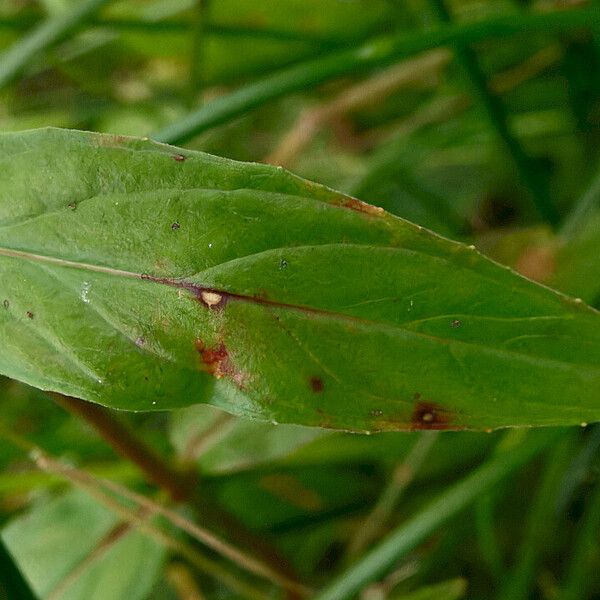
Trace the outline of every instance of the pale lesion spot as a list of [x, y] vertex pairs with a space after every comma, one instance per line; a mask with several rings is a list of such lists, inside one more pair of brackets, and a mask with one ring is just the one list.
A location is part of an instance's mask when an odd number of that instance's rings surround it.
[[210, 308], [216, 307], [221, 304], [223, 300], [223, 296], [219, 293], [212, 291], [204, 290], [200, 292], [200, 297], [203, 303]]

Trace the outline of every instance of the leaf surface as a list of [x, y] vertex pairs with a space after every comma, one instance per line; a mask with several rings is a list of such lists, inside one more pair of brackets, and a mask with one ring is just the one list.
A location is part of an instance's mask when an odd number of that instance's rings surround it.
[[159, 574], [166, 554], [165, 549], [139, 531], [132, 530], [110, 545], [106, 543], [111, 531], [118, 523], [118, 519], [105, 508], [79, 491], [71, 491], [53, 499], [45, 498], [34, 505], [29, 512], [14, 519], [5, 526], [1, 533], [3, 539], [40, 598], [46, 598], [56, 589], [65, 585], [60, 597], [66, 600], [142, 600], [148, 596]]
[[128, 410], [161, 410], [207, 401], [240, 415], [281, 422], [364, 431], [420, 429], [481, 429], [505, 426], [570, 424], [600, 419], [600, 316], [588, 306], [534, 283], [486, 259], [472, 248], [455, 243], [357, 200], [266, 165], [245, 164], [139, 139], [48, 129], [0, 136], [0, 372], [35, 386]]

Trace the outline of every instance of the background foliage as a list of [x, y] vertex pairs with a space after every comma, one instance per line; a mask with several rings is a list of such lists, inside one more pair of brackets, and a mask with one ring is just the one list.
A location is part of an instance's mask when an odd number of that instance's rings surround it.
[[[600, 120], [600, 7], [594, 2], [475, 0], [397, 2], [390, 0], [112, 0], [5, 0], [0, 5], [0, 130], [13, 131], [50, 125], [157, 138], [233, 158], [282, 164], [305, 177], [333, 186], [447, 236], [472, 244], [493, 259], [600, 308], [600, 233], [598, 151]], [[535, 431], [518, 430], [488, 434], [420, 432], [366, 436], [240, 420], [202, 405], [168, 413], [109, 415], [104, 428], [98, 415], [6, 379], [0, 383], [0, 466], [0, 588], [7, 598], [157, 599], [318, 597], [405, 598], [591, 598], [600, 595], [598, 451], [600, 432], [595, 426]], [[185, 523], [202, 525], [272, 566], [266, 574], [243, 558], [206, 545], [130, 494], [131, 489], [175, 510]], [[115, 441], [114, 432], [133, 441], [134, 452]], [[282, 582], [282, 577], [302, 582], [303, 588]], [[106, 480], [127, 487], [106, 489]]]

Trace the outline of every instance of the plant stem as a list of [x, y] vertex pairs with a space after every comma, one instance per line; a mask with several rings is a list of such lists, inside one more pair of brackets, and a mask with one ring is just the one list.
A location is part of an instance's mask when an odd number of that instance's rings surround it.
[[196, 479], [190, 472], [186, 474], [174, 470], [161, 458], [136, 437], [132, 430], [116, 418], [114, 413], [98, 405], [58, 394], [52, 393], [52, 397], [67, 410], [81, 418], [94, 428], [117, 452], [138, 466], [149, 481], [167, 491], [175, 502], [190, 501], [203, 521], [211, 523], [230, 539], [239, 545], [246, 546], [267, 562], [271, 567], [273, 572], [278, 574], [282, 579], [293, 580], [294, 576], [286, 562], [276, 549], [265, 540], [257, 536], [249, 530], [231, 514], [222, 510], [221, 506], [197, 492]]
[[388, 484], [383, 491], [371, 512], [362, 524], [358, 527], [354, 539], [350, 542], [348, 551], [349, 559], [358, 556], [372, 541], [385, 525], [394, 509], [405, 491], [412, 481], [420, 468], [438, 437], [439, 432], [425, 432], [420, 434], [404, 461], [395, 467], [392, 473]]
[[0, 54], [0, 88], [4, 87], [23, 71], [36, 55], [60, 41], [66, 37], [80, 26], [91, 15], [110, 0], [81, 0], [59, 14], [42, 22], [31, 31], [26, 34], [7, 50]]
[[175, 471], [157, 454], [136, 437], [132, 430], [128, 427], [111, 412], [101, 406], [74, 398], [52, 393], [53, 399], [67, 411], [87, 422], [116, 452], [138, 466], [149, 482], [167, 491], [175, 502], [188, 501], [193, 494], [196, 482], [193, 476]]
[[446, 522], [473, 502], [479, 496], [524, 466], [559, 436], [555, 430], [544, 430], [529, 436], [522, 444], [508, 452], [503, 452], [493, 457], [462, 480], [449, 487], [414, 516], [394, 530], [390, 535], [353, 565], [335, 578], [329, 586], [315, 596], [315, 600], [344, 600], [352, 597], [366, 585], [382, 575], [399, 560]]
[[283, 137], [276, 148], [263, 161], [290, 168], [297, 157], [323, 127], [334, 119], [358, 109], [375, 104], [403, 87], [432, 75], [443, 68], [451, 58], [450, 52], [439, 48], [394, 65], [371, 77], [345, 89], [342, 93], [331, 100], [303, 113], [292, 127]]
[[229, 121], [270, 101], [289, 93], [310, 88], [335, 77], [388, 64], [401, 57], [436, 47], [456, 43], [469, 44], [485, 38], [509, 36], [518, 33], [545, 31], [550, 32], [600, 25], [600, 12], [593, 8], [551, 12], [511, 15], [478, 22], [451, 24], [429, 30], [375, 37], [355, 48], [338, 51], [284, 69], [257, 82], [238, 89], [209, 103], [152, 135], [155, 140], [170, 143], [181, 143], [211, 128]]
[[266, 579], [279, 586], [305, 596], [309, 594], [309, 590], [297, 583], [283, 576], [255, 557], [238, 549], [215, 535], [210, 531], [194, 523], [177, 512], [166, 507], [154, 501], [123, 486], [108, 480], [102, 480], [98, 484], [126, 499], [134, 502], [149, 513], [160, 515], [176, 527], [212, 550], [235, 563], [240, 568], [244, 569], [253, 574]]
[[[531, 160], [526, 154], [517, 138], [511, 132], [508, 123], [508, 116], [503, 104], [499, 97], [491, 93], [484, 73], [480, 66], [475, 52], [470, 48], [457, 42], [454, 46], [457, 59], [470, 79], [471, 86], [476, 95], [499, 139], [512, 159], [521, 180], [528, 189], [531, 197], [540, 215], [554, 226], [558, 221], [558, 215], [550, 200], [547, 183]], [[451, 24], [452, 18], [443, 0], [429, 0], [430, 4], [440, 21]]]
[[177, 539], [159, 527], [149, 521], [145, 512], [129, 509], [103, 491], [96, 481], [83, 471], [66, 466], [38, 449], [32, 453], [32, 458], [41, 469], [61, 476], [85, 491], [116, 514], [124, 521], [130, 524], [153, 539], [178, 553], [200, 570], [223, 582], [229, 588], [250, 599], [257, 600], [267, 600], [268, 596], [261, 591], [242, 580], [215, 561], [202, 555], [192, 546], [183, 541]]

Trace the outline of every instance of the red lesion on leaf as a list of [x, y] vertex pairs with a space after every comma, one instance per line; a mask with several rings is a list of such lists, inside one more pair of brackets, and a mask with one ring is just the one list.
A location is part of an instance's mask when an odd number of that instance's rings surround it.
[[411, 418], [411, 430], [434, 430], [457, 429], [451, 425], [452, 416], [449, 411], [436, 403], [423, 401], [416, 401]]
[[349, 198], [344, 201], [342, 205], [347, 208], [373, 216], [382, 216], [385, 212], [383, 208], [371, 205], [355, 198]]
[[230, 369], [228, 352], [224, 344], [220, 343], [213, 347], [207, 347], [202, 340], [197, 339], [195, 342], [196, 349], [200, 355], [202, 362], [208, 372], [217, 378], [221, 378], [227, 374]]
[[244, 389], [244, 385], [247, 378], [245, 374], [235, 368], [228, 351], [224, 343], [220, 342], [211, 347], [206, 345], [202, 340], [198, 339], [195, 342], [196, 349], [200, 356], [204, 370], [218, 379], [226, 377], [236, 384], [240, 389]]

